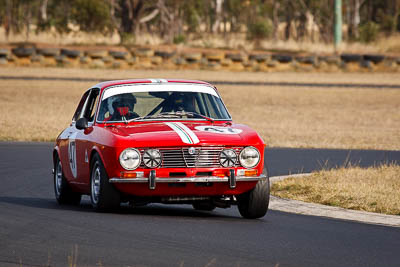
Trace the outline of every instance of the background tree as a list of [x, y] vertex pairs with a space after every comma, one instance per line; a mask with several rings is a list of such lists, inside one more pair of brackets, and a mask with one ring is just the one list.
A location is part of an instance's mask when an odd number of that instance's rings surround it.
[[[166, 43], [171, 43], [175, 40], [183, 40], [188, 37], [197, 38], [207, 34], [219, 35], [217, 34], [241, 33], [258, 42], [265, 39], [302, 41], [304, 40], [332, 42], [333, 26], [334, 22], [333, 11], [334, 1], [328, 0], [0, 0], [0, 24], [4, 28], [6, 36], [21, 33], [25, 34], [25, 39], [29, 40], [33, 27], [37, 32], [55, 30], [62, 34], [68, 32], [74, 27], [86, 32], [118, 33], [122, 42], [131, 41], [140, 38], [140, 34], [144, 32], [159, 36]], [[347, 41], [374, 41], [381, 33], [389, 36], [400, 32], [400, 0], [343, 0], [344, 25], [347, 26]]]

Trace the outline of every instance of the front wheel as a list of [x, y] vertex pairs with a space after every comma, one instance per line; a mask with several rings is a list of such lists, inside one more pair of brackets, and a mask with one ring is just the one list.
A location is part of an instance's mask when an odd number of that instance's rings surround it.
[[99, 156], [96, 154], [93, 159], [92, 163], [91, 174], [91, 193], [90, 197], [93, 208], [98, 211], [109, 211], [117, 208], [120, 206], [121, 198], [120, 194], [109, 181], [108, 177], [103, 164]]
[[237, 197], [238, 203], [238, 209], [243, 218], [254, 219], [263, 217], [267, 213], [269, 204], [270, 194], [270, 186], [267, 168], [264, 166], [264, 174], [268, 177], [264, 180], [260, 180], [255, 187], [251, 190]]
[[62, 204], [77, 205], [80, 203], [81, 199], [81, 194], [78, 193], [73, 191], [70, 187], [63, 173], [61, 161], [60, 161], [58, 154], [55, 159], [54, 172], [54, 190], [56, 199], [58, 203], [62, 205]]

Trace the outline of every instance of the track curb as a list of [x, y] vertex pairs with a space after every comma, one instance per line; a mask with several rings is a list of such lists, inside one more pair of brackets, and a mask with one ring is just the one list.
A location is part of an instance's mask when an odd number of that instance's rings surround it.
[[[331, 218], [358, 222], [379, 225], [395, 227], [400, 227], [400, 216], [392, 215], [388, 215], [376, 213], [346, 209], [338, 207], [328, 206], [320, 204], [311, 203], [295, 200], [280, 198], [271, 195], [269, 207], [272, 211], [273, 210], [306, 215]], [[299, 178], [312, 175], [310, 173], [303, 174], [295, 174], [291, 175], [270, 177], [270, 182], [272, 183], [289, 178]]]

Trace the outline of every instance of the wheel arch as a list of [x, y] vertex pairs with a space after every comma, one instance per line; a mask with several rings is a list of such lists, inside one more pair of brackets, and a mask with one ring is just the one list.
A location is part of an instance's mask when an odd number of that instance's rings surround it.
[[89, 173], [91, 173], [92, 166], [93, 164], [93, 160], [96, 154], [97, 155], [98, 155], [104, 167], [107, 174], [108, 176], [107, 165], [105, 163], [104, 157], [99, 148], [100, 147], [94, 146], [93, 145], [88, 161], [89, 159]]
[[57, 156], [60, 161], [61, 161], [60, 153], [59, 148], [57, 145], [56, 147], [54, 147], [52, 155], [53, 161], [53, 166], [55, 166], [56, 162], [56, 158]]
[[89, 160], [89, 165], [91, 170], [93, 164], [93, 160], [96, 154], [97, 155], [98, 155], [103, 163], [104, 165], [104, 160], [99, 148], [97, 146], [93, 146], [90, 153]]

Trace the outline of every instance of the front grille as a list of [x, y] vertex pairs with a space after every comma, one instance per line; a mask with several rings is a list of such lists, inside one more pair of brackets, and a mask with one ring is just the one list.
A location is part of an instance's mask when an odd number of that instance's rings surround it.
[[[220, 146], [210, 146], [208, 147], [204, 146], [202, 147], [195, 147], [196, 150], [194, 154], [189, 154], [189, 147], [181, 147], [163, 148], [159, 148], [162, 156], [162, 162], [160, 167], [165, 168], [208, 168], [221, 167], [219, 160], [220, 152], [226, 147]], [[234, 149], [237, 155], [238, 156], [242, 148], [240, 147], [232, 147], [229, 149]], [[146, 149], [140, 149], [142, 156]], [[239, 166], [239, 163], [237, 159], [236, 166]], [[141, 167], [145, 167], [142, 162]]]

